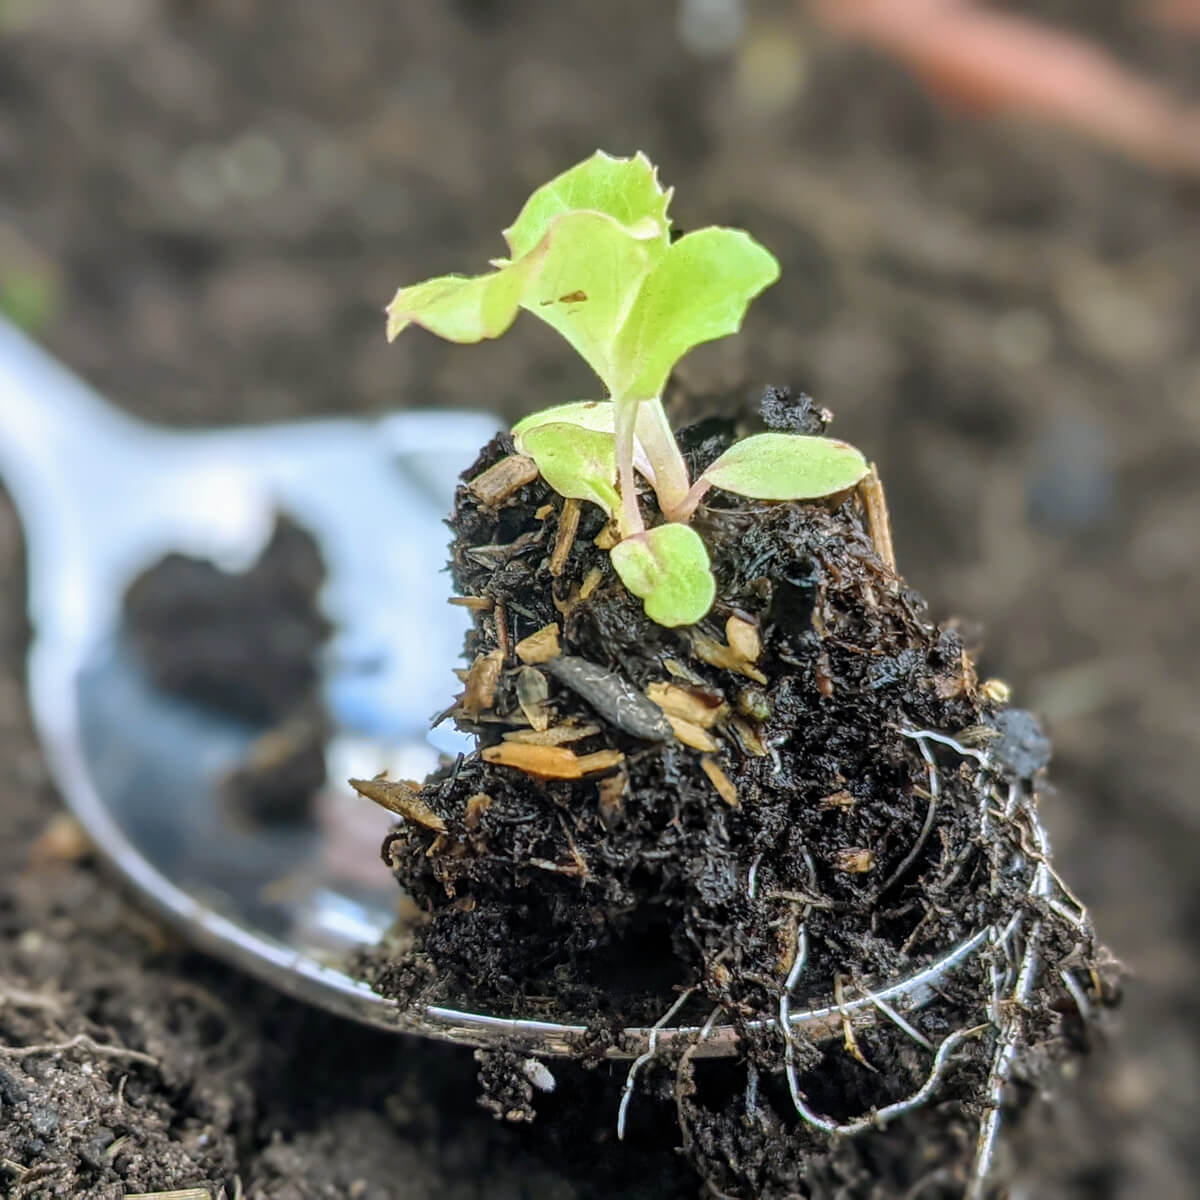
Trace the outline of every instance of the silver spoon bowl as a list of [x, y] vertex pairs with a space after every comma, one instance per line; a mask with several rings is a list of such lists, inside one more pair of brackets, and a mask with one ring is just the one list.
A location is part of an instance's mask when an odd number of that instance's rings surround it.
[[171, 551], [207, 559], [228, 570], [244, 569], [258, 558], [281, 512], [293, 518], [316, 538], [328, 572], [320, 603], [336, 630], [324, 663], [323, 695], [338, 727], [331, 767], [360, 773], [370, 765], [419, 776], [459, 747], [448, 734], [434, 747], [426, 737], [430, 714], [445, 704], [465, 627], [465, 616], [448, 605], [446, 515], [457, 475], [498, 428], [495, 418], [478, 413], [406, 412], [369, 420], [330, 419], [276, 426], [181, 432], [151, 427], [116, 410], [12, 327], [0, 322], [0, 476], [17, 506], [27, 542], [28, 607], [33, 636], [26, 667], [33, 720], [59, 791], [101, 855], [148, 905], [199, 947], [306, 1001], [368, 1023], [404, 1030], [407, 1015], [331, 964], [353, 945], [375, 943], [395, 918], [398, 891], [380, 862], [376, 877], [331, 876], [321, 827], [248, 826], [220, 798], [222, 782], [263, 731], [154, 689], [132, 650], [122, 619], [122, 599], [131, 581]]
[[[315, 536], [327, 570], [320, 605], [336, 629], [324, 663], [323, 695], [337, 728], [329, 752], [331, 780], [388, 769], [398, 777], [422, 777], [444, 754], [473, 749], [459, 734], [428, 735], [429, 715], [444, 706], [465, 628], [465, 614], [448, 606], [446, 514], [458, 474], [498, 428], [493, 416], [419, 410], [363, 420], [333, 419], [272, 426], [181, 432], [152, 427], [118, 411], [14, 329], [0, 321], [0, 474], [18, 509], [27, 540], [28, 602], [33, 638], [28, 657], [28, 684], [35, 726], [58, 789], [100, 854], [141, 900], [196, 946], [299, 999], [367, 1024], [481, 1047], [517, 1038], [533, 1055], [571, 1054], [587, 1028], [430, 1006], [403, 1010], [339, 968], [354, 948], [374, 946], [395, 921], [399, 891], [381, 863], [375, 876], [330, 868], [329, 842], [344, 825], [380, 815], [349, 794], [331, 799], [333, 815], [320, 826], [255, 827], [235, 819], [221, 797], [223, 779], [243, 760], [261, 729], [155, 690], [122, 625], [122, 599], [134, 578], [172, 551], [203, 558], [231, 571], [251, 565], [265, 545], [279, 513], [287, 514]], [[876, 1019], [881, 999], [911, 1010], [929, 1001], [940, 978], [977, 953], [988, 939], [985, 930], [906, 979], [838, 1005], [790, 1009], [789, 1027], [814, 1037]], [[633, 1059], [681, 1036], [704, 1056], [734, 1053], [738, 1039], [732, 1027], [663, 1026], [629, 1029], [608, 1054]], [[377, 846], [385, 827], [366, 830]]]

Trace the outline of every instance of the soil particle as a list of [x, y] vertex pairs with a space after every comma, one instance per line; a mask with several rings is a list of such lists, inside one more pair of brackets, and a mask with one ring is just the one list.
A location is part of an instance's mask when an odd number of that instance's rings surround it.
[[634, 687], [624, 675], [597, 666], [585, 658], [569, 655], [561, 655], [545, 663], [545, 672], [588, 703], [594, 711], [622, 732], [644, 740], [661, 742], [671, 739], [671, 727], [661, 708]]
[[535, 1114], [531, 1104], [535, 1088], [529, 1064], [536, 1063], [518, 1049], [476, 1050], [475, 1059], [479, 1067], [478, 1081], [481, 1089], [480, 1105], [498, 1119], [514, 1123], [534, 1120]]
[[768, 385], [759, 404], [763, 420], [769, 429], [804, 435], [818, 435], [824, 433], [832, 419], [832, 414], [826, 409], [817, 407], [811, 397], [804, 393], [793, 396], [791, 388]]
[[990, 724], [1000, 737], [988, 747], [993, 757], [1006, 765], [1013, 774], [1025, 778], [1032, 778], [1049, 765], [1052, 755], [1052, 745], [1035, 716], [1027, 711], [1019, 709], [1003, 709], [992, 716]]
[[319, 694], [319, 653], [332, 628], [318, 607], [318, 593], [326, 571], [313, 537], [288, 517], [280, 517], [262, 554], [246, 572], [224, 572], [211, 562], [172, 553], [138, 577], [126, 593], [124, 614], [131, 641], [153, 684], [162, 691], [245, 720], [262, 731], [243, 763], [225, 780], [225, 797], [242, 819], [260, 824], [308, 819], [312, 798], [325, 781], [325, 742], [328, 724]]
[[133, 582], [126, 596], [126, 615], [136, 646], [157, 688], [261, 724], [277, 723], [294, 710], [298, 696], [309, 695], [319, 679], [316, 654], [331, 628], [317, 606], [317, 594], [325, 573], [319, 551], [311, 536], [288, 518], [281, 518], [257, 562], [244, 572], [224, 572], [210, 562], [172, 553]]

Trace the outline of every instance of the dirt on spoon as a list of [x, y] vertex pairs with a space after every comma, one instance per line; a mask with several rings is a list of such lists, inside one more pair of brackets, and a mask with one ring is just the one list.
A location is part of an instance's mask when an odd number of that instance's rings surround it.
[[[975, 1134], [1003, 1098], [1011, 1055], [1033, 1076], [1083, 1039], [1091, 1010], [1112, 997], [1086, 916], [1054, 876], [1035, 805], [1050, 746], [1029, 714], [1004, 707], [1002, 686], [980, 683], [959, 632], [930, 622], [924, 601], [890, 567], [877, 506], [858, 492], [820, 504], [767, 504], [713, 495], [695, 522], [711, 552], [719, 598], [699, 626], [670, 630], [650, 621], [610, 568], [605, 514], [556, 495], [501, 435], [463, 477], [454, 512], [453, 579], [474, 617], [462, 693], [447, 715], [479, 739], [479, 750], [424, 784], [384, 783], [405, 818], [384, 844], [384, 856], [421, 911], [411, 950], [371, 962], [374, 986], [405, 1004], [451, 1003], [458, 1008], [586, 1026], [572, 1054], [586, 1064], [637, 1051], [627, 1027], [667, 1026], [610, 1103], [624, 1134], [629, 1111], [663, 1104], [672, 1111], [676, 1141], [712, 1190], [732, 1196], [883, 1195], [945, 1176], [949, 1195], [988, 1166]], [[506, 1074], [485, 1057], [485, 1101], [498, 1115], [528, 1121], [538, 1079], [517, 1042]], [[680, 437], [694, 477], [733, 440], [731, 421], [695, 425]], [[806, 400], [769, 390], [764, 417], [792, 428], [814, 417]], [[718, 1045], [734, 1051], [724, 1061], [704, 1062]]]

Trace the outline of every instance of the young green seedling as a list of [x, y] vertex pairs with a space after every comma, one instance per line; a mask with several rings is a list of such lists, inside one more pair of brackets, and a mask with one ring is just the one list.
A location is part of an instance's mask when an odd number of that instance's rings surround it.
[[[869, 470], [857, 449], [831, 439], [768, 432], [736, 443], [692, 484], [660, 399], [674, 365], [694, 346], [736, 332], [751, 300], [779, 277], [778, 262], [742, 230], [708, 227], [672, 240], [667, 210], [671, 196], [644, 155], [622, 160], [599, 152], [535, 191], [505, 235], [510, 257], [492, 261], [493, 272], [477, 276], [444, 276], [401, 289], [388, 307], [389, 340], [412, 322], [457, 343], [501, 336], [523, 308], [551, 325], [582, 355], [606, 386], [610, 399], [563, 405], [531, 415], [513, 428], [519, 449], [533, 457], [547, 482], [560, 494], [597, 503], [615, 519], [621, 540], [611, 553], [615, 570], [654, 620], [667, 627], [695, 623], [711, 608], [716, 588], [705, 546], [687, 523], [710, 486], [763, 500], [813, 499], [853, 487]], [[638, 501], [635, 470], [651, 485], [666, 523], [647, 529]]]

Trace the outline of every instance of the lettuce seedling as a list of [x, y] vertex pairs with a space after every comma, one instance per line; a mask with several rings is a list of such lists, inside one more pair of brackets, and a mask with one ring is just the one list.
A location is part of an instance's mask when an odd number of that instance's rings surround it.
[[[850, 488], [866, 475], [869, 465], [856, 449], [833, 439], [774, 433], [753, 436], [736, 443], [692, 484], [660, 399], [673, 366], [694, 346], [737, 332], [750, 301], [778, 278], [779, 265], [772, 255], [743, 231], [710, 226], [672, 240], [667, 212], [671, 196], [643, 154], [624, 160], [599, 152], [535, 191], [504, 235], [510, 257], [493, 260], [491, 273], [474, 276], [447, 275], [400, 289], [387, 309], [389, 340], [414, 323], [457, 343], [500, 337], [524, 308], [555, 328], [586, 360], [608, 389], [609, 399], [563, 405], [534, 414], [513, 427], [519, 449], [533, 458], [549, 484], [562, 495], [595, 502], [615, 520], [620, 538], [611, 555], [615, 570], [652, 619], [667, 627], [695, 623], [710, 609], [716, 589], [705, 544], [687, 523], [711, 486], [762, 500], [814, 499]], [[635, 470], [653, 487], [665, 523], [647, 529], [638, 501]]]

